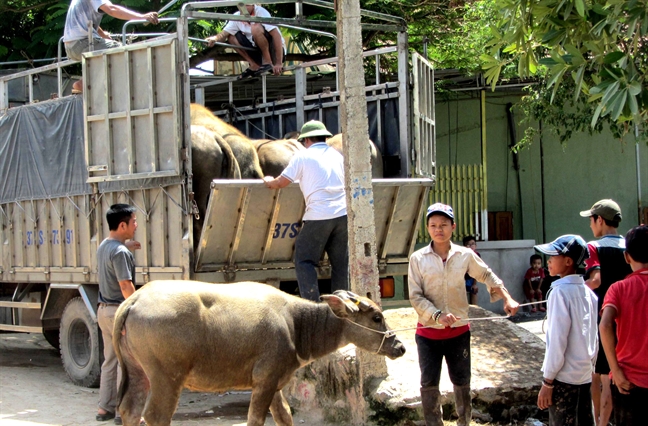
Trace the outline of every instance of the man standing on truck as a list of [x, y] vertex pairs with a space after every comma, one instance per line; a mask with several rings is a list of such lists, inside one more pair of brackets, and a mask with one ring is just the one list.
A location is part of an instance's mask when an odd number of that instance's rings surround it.
[[[81, 61], [83, 52], [103, 50], [121, 45], [122, 44], [111, 39], [110, 35], [101, 29], [100, 23], [104, 14], [123, 20], [146, 20], [154, 25], [158, 23], [158, 12], [151, 12], [144, 14], [132, 11], [122, 6], [112, 4], [109, 0], [72, 0], [67, 14], [64, 32], [64, 43], [68, 59]], [[82, 79], [73, 84], [72, 93], [81, 93], [83, 89]], [[89, 25], [92, 29], [92, 47], [89, 41]]]
[[135, 292], [135, 272], [134, 257], [131, 251], [141, 248], [140, 243], [133, 240], [137, 228], [136, 209], [128, 204], [113, 204], [109, 209], [106, 215], [109, 228], [109, 236], [100, 244], [97, 253], [99, 290], [97, 320], [102, 333], [104, 348], [104, 361], [101, 368], [101, 374], [98, 411], [96, 417], [96, 421], [105, 421], [115, 418], [115, 424], [121, 424], [119, 416], [116, 412], [118, 384], [122, 379], [113, 345], [113, 329], [115, 314], [120, 304]]
[[294, 155], [279, 177], [265, 176], [264, 180], [267, 187], [273, 189], [283, 188], [293, 182], [299, 181], [300, 188], [304, 196], [306, 205], [302, 226], [295, 242], [295, 267], [301, 297], [318, 302], [320, 297], [316, 268], [325, 250], [331, 263], [331, 291], [348, 290], [349, 286], [347, 213], [344, 183], [344, 161], [342, 155], [332, 147], [327, 145], [326, 138], [333, 136], [320, 121], [312, 120], [303, 125], [299, 139], [307, 149]]
[[[226, 42], [233, 45], [256, 49], [254, 50], [236, 49], [236, 51], [244, 60], [248, 62], [249, 66], [237, 79], [241, 80], [271, 72], [275, 75], [280, 75], [283, 70], [283, 64], [285, 49], [285, 42], [277, 26], [257, 22], [229, 21], [220, 33], [207, 39], [210, 47], [216, 42]], [[258, 5], [246, 5], [247, 12], [251, 16], [267, 18], [271, 17], [270, 13], [264, 8]], [[240, 11], [233, 14], [240, 15]]]

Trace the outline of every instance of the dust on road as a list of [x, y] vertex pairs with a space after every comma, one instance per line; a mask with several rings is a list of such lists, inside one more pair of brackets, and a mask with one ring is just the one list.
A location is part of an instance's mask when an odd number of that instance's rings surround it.
[[[58, 351], [51, 347], [41, 334], [0, 334], [0, 426], [107, 426], [114, 425], [112, 421], [100, 423], [94, 419], [97, 407], [98, 389], [92, 389], [76, 386], [69, 380], [62, 367]], [[250, 392], [227, 393], [222, 395], [203, 393], [196, 393], [184, 391], [172, 424], [181, 426], [200, 425], [245, 426]], [[266, 419], [266, 425], [275, 426], [270, 416]], [[306, 424], [295, 418], [296, 424]]]

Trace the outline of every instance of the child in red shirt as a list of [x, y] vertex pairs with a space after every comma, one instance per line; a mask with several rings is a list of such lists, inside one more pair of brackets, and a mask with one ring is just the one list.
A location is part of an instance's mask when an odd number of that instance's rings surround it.
[[[535, 254], [530, 257], [530, 266], [525, 275], [523, 285], [525, 296], [529, 302], [542, 301], [543, 297], [541, 289], [542, 282], [545, 277], [544, 271], [542, 267], [542, 256]], [[537, 312], [537, 307], [533, 304], [530, 312], [533, 313]], [[543, 312], [547, 310], [541, 305], [538, 309]]]
[[[616, 425], [632, 426], [646, 423], [645, 406], [648, 399], [648, 339], [648, 277], [648, 226], [643, 225], [631, 229], [626, 236], [626, 244], [625, 259], [634, 272], [627, 277], [611, 285], [606, 294], [601, 313], [601, 321], [599, 327], [603, 348], [611, 369], [610, 377], [614, 384], [612, 390], [613, 413]], [[613, 326], [615, 321], [617, 326], [616, 337]]]

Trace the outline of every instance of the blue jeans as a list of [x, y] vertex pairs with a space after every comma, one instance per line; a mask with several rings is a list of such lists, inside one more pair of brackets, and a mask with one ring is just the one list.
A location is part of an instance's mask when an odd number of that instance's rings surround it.
[[348, 242], [347, 215], [336, 218], [323, 220], [304, 221], [295, 243], [295, 265], [299, 289], [301, 297], [318, 302], [320, 296], [316, 269], [325, 251], [327, 253], [331, 266], [331, 291], [349, 290]]
[[421, 375], [421, 387], [439, 386], [443, 358], [445, 357], [451, 382], [456, 386], [466, 386], [470, 384], [471, 376], [470, 339], [470, 330], [460, 335], [450, 339], [434, 340], [423, 337], [419, 335], [415, 335], [415, 340], [417, 345]]

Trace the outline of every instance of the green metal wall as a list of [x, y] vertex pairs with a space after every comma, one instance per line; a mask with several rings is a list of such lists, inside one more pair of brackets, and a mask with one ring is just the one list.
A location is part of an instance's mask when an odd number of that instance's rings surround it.
[[[513, 155], [509, 148], [511, 140], [507, 119], [507, 103], [517, 103], [520, 93], [493, 92], [488, 90], [486, 94], [486, 107], [488, 194], [488, 211], [512, 211], [514, 219], [514, 239], [550, 240], [564, 233], [578, 233], [587, 240], [592, 239], [589, 222], [577, 214], [602, 198], [613, 198], [621, 205], [624, 218], [619, 230], [622, 234], [639, 222], [637, 198], [637, 174], [634, 138], [630, 137], [622, 142], [615, 139], [607, 132], [600, 135], [577, 134], [563, 147], [555, 136], [546, 132], [529, 147], [519, 152], [519, 176], [513, 165]], [[472, 164], [481, 162], [481, 144], [480, 91], [437, 94], [436, 116], [437, 132], [437, 160], [439, 165], [459, 164]], [[641, 144], [639, 150], [643, 207], [648, 205], [648, 146]], [[523, 114], [514, 110], [517, 139], [522, 137], [524, 129], [519, 124]], [[543, 192], [545, 217], [543, 219]]]

